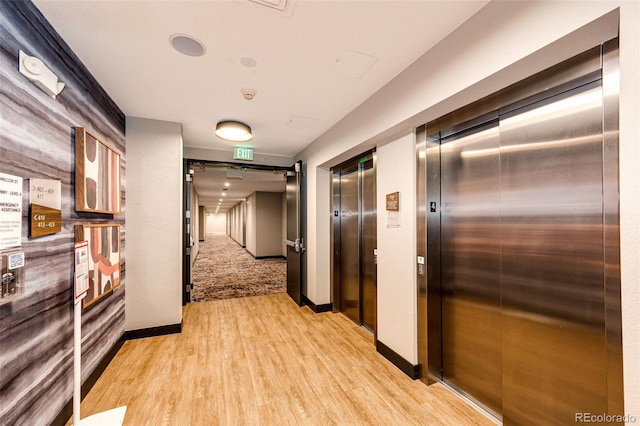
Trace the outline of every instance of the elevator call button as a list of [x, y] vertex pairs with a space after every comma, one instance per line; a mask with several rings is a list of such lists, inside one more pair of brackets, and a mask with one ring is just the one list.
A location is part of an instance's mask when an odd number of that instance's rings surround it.
[[428, 203], [430, 204], [430, 212], [435, 213], [436, 211], [436, 202], [432, 202]]

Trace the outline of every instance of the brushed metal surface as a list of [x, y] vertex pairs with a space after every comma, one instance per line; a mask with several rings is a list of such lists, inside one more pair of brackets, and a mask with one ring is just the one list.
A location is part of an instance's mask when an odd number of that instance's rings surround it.
[[341, 289], [341, 312], [353, 321], [360, 324], [360, 238], [359, 177], [359, 171], [357, 166], [342, 171], [340, 177], [340, 191], [341, 207], [340, 216], [341, 226], [340, 257], [341, 269], [340, 273]]
[[440, 141], [439, 134], [426, 137], [425, 150], [426, 189], [426, 244], [426, 278], [427, 304], [426, 308], [427, 320], [427, 341], [428, 345], [427, 352], [428, 361], [427, 382], [442, 381], [442, 304], [441, 273], [440, 216], [441, 204], [440, 181]]
[[[442, 360], [443, 380], [485, 406], [489, 410], [499, 416], [502, 404], [502, 370], [500, 258], [500, 186], [499, 182], [500, 160], [499, 151], [500, 143], [498, 123], [494, 120], [442, 139], [440, 147], [441, 179], [441, 243], [442, 327]], [[479, 151], [484, 155], [465, 155]]]
[[[544, 72], [520, 84], [515, 92], [502, 91], [488, 103], [483, 100], [454, 115], [426, 124], [425, 166], [427, 223], [426, 236], [427, 266], [427, 348], [420, 348], [425, 328], [419, 325], [419, 360], [428, 362], [430, 378], [438, 378], [438, 349], [441, 353], [440, 379], [493, 413], [507, 424], [571, 424], [579, 413], [624, 414], [623, 398], [620, 287], [618, 149], [618, 73], [617, 40], [603, 44], [601, 57], [593, 58], [594, 48], [582, 55], [583, 71], [571, 60], [567, 71], [559, 64], [559, 81], [553, 81], [553, 73]], [[489, 106], [498, 108], [499, 120], [491, 125], [482, 125]], [[425, 303], [420, 301], [420, 280], [418, 276], [418, 316]], [[592, 65], [602, 63], [601, 78]], [[441, 202], [442, 206], [430, 211], [431, 202]], [[417, 152], [420, 172], [420, 137]], [[438, 341], [438, 325], [442, 334]]]
[[334, 306], [334, 311], [343, 313], [354, 322], [367, 328], [376, 333], [377, 281], [377, 267], [374, 254], [377, 244], [375, 152], [371, 151], [332, 168], [333, 236], [332, 264], [334, 269], [332, 275], [333, 283], [332, 287]]
[[618, 40], [616, 39], [604, 44], [603, 49], [603, 157], [603, 195], [604, 221], [605, 303], [606, 307], [605, 316], [607, 351], [608, 413], [624, 414], [622, 338], [620, 256], [619, 170], [619, 95], [620, 91], [619, 70]]
[[430, 122], [427, 124], [428, 134], [433, 134], [471, 120], [513, 103], [518, 103], [544, 92], [548, 89], [569, 84], [575, 86], [574, 82], [585, 83], [599, 79], [592, 76], [598, 73], [601, 67], [600, 47], [598, 46], [566, 60], [561, 63], [505, 88], [497, 92]]
[[331, 258], [332, 271], [331, 278], [331, 299], [333, 307], [333, 312], [340, 312], [341, 308], [341, 262], [340, 253], [341, 239], [340, 214], [341, 210], [340, 203], [340, 172], [332, 169], [332, 179], [331, 192], [333, 211], [332, 227]]
[[607, 412], [607, 392], [604, 288], [602, 182], [602, 91], [599, 84], [586, 86], [535, 104], [514, 116], [501, 120], [501, 213], [503, 304], [502, 326], [504, 369], [503, 419], [510, 423], [530, 422], [534, 418], [546, 424], [573, 421], [576, 412]]
[[[426, 227], [426, 213], [427, 209], [426, 192], [426, 126], [424, 125], [416, 129], [416, 220], [416, 254], [418, 259], [416, 259], [417, 307], [417, 328], [418, 362], [420, 366], [420, 380], [428, 384], [429, 380], [428, 367], [429, 363], [428, 356], [427, 300]], [[417, 260], [422, 258], [422, 263]]]
[[376, 328], [376, 292], [377, 266], [375, 260], [374, 251], [377, 246], [376, 197], [376, 187], [375, 183], [376, 179], [374, 163], [374, 159], [366, 161], [360, 165], [361, 203], [361, 312], [361, 319], [362, 325], [375, 332]]

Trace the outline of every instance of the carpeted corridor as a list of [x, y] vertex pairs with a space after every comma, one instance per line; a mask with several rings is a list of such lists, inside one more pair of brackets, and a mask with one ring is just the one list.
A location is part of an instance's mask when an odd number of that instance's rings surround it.
[[226, 235], [207, 235], [205, 241], [200, 243], [200, 248], [193, 267], [193, 280], [192, 301], [201, 301], [227, 299], [281, 293], [286, 292], [286, 259], [281, 258], [257, 260], [231, 238]]

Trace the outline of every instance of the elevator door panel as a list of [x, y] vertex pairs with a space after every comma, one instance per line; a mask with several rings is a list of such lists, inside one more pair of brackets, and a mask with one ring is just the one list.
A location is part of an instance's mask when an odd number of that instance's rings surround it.
[[480, 403], [498, 416], [501, 411], [501, 350], [500, 275], [500, 249], [499, 136], [497, 120], [442, 140], [440, 149], [441, 163], [441, 265], [442, 299], [442, 358], [443, 380]]
[[340, 271], [341, 291], [341, 311], [354, 322], [360, 323], [360, 241], [359, 208], [359, 186], [358, 177], [359, 173], [357, 167], [340, 173], [340, 228], [341, 232], [340, 245], [340, 253], [341, 267]]
[[361, 304], [362, 324], [371, 330], [375, 330], [376, 314], [376, 268], [374, 252], [376, 245], [377, 238], [376, 227], [375, 172], [373, 166], [373, 160], [369, 160], [368, 162], [362, 165], [361, 194], [362, 226], [361, 230], [362, 240], [362, 262], [361, 269], [362, 281]]
[[525, 423], [533, 418], [543, 424], [572, 423], [576, 412], [607, 413], [607, 394], [604, 281], [602, 127], [602, 91], [598, 85], [562, 94], [501, 120], [501, 200], [502, 240], [504, 413], [505, 424]]

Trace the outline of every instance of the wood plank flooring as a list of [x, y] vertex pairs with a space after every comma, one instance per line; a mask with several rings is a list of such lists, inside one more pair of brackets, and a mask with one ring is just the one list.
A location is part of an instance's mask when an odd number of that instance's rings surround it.
[[372, 337], [341, 314], [328, 313], [316, 314], [306, 307], [300, 308], [285, 294], [188, 304], [185, 308], [183, 333], [179, 334], [127, 341], [82, 403], [82, 417], [127, 404], [126, 425], [494, 425], [491, 421], [439, 384], [427, 387], [424, 383], [412, 380], [375, 351]]

